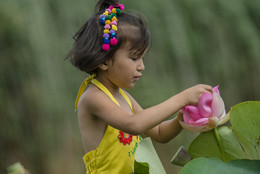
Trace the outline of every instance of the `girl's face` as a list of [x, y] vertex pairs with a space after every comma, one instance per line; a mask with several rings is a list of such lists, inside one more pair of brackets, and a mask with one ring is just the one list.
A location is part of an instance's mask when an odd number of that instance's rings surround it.
[[135, 83], [142, 77], [142, 72], [144, 69], [143, 57], [145, 53], [143, 55], [139, 56], [130, 52], [129, 49], [130, 48], [129, 44], [125, 44], [125, 46], [121, 46], [116, 52], [113, 59], [109, 60], [107, 64], [108, 64], [108, 76], [107, 76], [112, 83], [118, 87], [125, 89], [134, 87]]

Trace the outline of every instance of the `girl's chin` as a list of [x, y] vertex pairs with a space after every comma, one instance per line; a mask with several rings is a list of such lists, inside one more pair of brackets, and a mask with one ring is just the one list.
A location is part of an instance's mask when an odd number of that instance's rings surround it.
[[129, 89], [134, 87], [135, 86], [135, 82], [132, 83], [126, 86], [122, 87], [124, 89]]

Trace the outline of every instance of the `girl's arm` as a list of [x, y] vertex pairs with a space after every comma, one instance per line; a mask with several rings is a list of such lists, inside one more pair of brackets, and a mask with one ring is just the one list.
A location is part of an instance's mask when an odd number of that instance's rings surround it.
[[[182, 127], [179, 123], [179, 119], [182, 118], [182, 113], [183, 112], [179, 111], [177, 116], [172, 119], [164, 121], [158, 125], [148, 130], [144, 133], [145, 135], [150, 137], [154, 140], [161, 143], [166, 143], [168, 142], [175, 137], [182, 131]], [[143, 110], [141, 106], [137, 103], [135, 99], [133, 98], [127, 93], [133, 105], [135, 112], [139, 112]]]
[[[138, 135], [146, 132], [152, 128], [153, 128], [170, 117], [172, 115], [188, 104], [197, 104], [200, 97], [204, 92], [209, 92], [213, 89], [207, 85], [198, 85], [188, 89], [180, 93], [157, 105], [144, 110], [137, 110], [136, 114], [133, 116], [122, 108], [117, 106], [105, 93], [96, 88], [89, 89], [86, 93], [84, 93], [80, 99], [78, 111], [80, 116], [81, 113], [87, 112], [94, 116], [96, 116], [103, 120], [108, 124], [118, 129], [123, 131], [134, 135]], [[170, 127], [177, 122], [165, 122], [163, 127]], [[158, 130], [164, 132], [164, 128]], [[156, 138], [156, 132], [155, 135]]]

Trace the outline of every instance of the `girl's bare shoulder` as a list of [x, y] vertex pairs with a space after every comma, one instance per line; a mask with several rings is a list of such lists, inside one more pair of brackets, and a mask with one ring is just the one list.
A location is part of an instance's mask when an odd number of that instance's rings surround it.
[[83, 93], [79, 100], [79, 105], [78, 103], [79, 109], [80, 110], [85, 110], [90, 111], [94, 109], [97, 109], [99, 104], [103, 102], [104, 98], [106, 98], [106, 94], [97, 88], [96, 86], [92, 85], [90, 86], [89, 86], [87, 90]]

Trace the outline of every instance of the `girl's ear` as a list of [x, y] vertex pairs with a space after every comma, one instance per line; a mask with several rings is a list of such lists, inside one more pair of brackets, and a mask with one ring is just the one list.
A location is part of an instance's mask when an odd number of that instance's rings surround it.
[[108, 68], [107, 62], [106, 62], [102, 64], [101, 64], [98, 66], [101, 70], [106, 71]]

